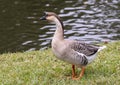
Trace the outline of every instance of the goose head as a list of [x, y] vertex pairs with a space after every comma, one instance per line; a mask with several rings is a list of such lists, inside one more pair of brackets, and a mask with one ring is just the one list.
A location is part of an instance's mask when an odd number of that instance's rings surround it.
[[60, 19], [59, 16], [56, 16], [58, 15], [52, 12], [44, 12], [44, 16], [39, 19], [42, 20], [55, 21], [56, 19]]

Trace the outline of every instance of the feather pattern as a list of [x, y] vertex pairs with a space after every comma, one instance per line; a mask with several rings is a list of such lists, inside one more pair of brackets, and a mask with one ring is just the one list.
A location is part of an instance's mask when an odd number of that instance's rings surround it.
[[74, 42], [70, 44], [71, 48], [80, 53], [82, 53], [86, 55], [86, 56], [90, 56], [94, 54], [98, 51], [99, 48], [95, 46], [91, 45], [78, 41], [74, 41]]
[[78, 65], [85, 66], [88, 64], [88, 59], [87, 61], [86, 55], [82, 54], [83, 53], [76, 52], [76, 55], [74, 55], [77, 61], [78, 59], [79, 63], [79, 64], [76, 65], [80, 66]]

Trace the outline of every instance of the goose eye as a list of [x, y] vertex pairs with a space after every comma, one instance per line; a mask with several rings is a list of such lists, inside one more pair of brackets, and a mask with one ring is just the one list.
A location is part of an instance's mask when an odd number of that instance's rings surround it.
[[50, 17], [52, 15], [46, 14], [46, 17]]
[[46, 16], [49, 16], [47, 13]]

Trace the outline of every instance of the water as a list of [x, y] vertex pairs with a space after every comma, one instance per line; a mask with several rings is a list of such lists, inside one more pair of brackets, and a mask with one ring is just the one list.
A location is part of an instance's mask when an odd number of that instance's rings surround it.
[[43, 14], [44, 11], [52, 11], [56, 13], [61, 17], [65, 27], [65, 38], [82, 40], [88, 43], [99, 43], [105, 41], [110, 41], [119, 40], [120, 38], [120, 0], [3, 0], [1, 1], [0, 2], [0, 53], [8, 52], [27, 51], [44, 49], [50, 47], [51, 40], [54, 32], [55, 30], [55, 25], [46, 21], [40, 21], [39, 19]]

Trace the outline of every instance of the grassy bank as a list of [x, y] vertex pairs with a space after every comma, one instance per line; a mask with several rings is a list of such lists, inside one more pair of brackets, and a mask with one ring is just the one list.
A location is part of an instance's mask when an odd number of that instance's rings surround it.
[[[57, 59], [55, 57], [52, 53], [50, 49], [43, 51], [36, 51], [20, 53], [9, 53], [0, 55], [0, 85], [81, 85], [120, 85], [120, 41], [118, 42], [117, 42], [106, 44], [107, 45], [107, 49], [105, 49], [99, 53], [97, 58], [94, 62], [87, 66], [85, 74], [82, 79], [77, 81], [73, 80], [72, 81], [70, 77], [71, 75], [71, 65]], [[77, 69], [77, 73], [79, 73], [81, 69]]]

